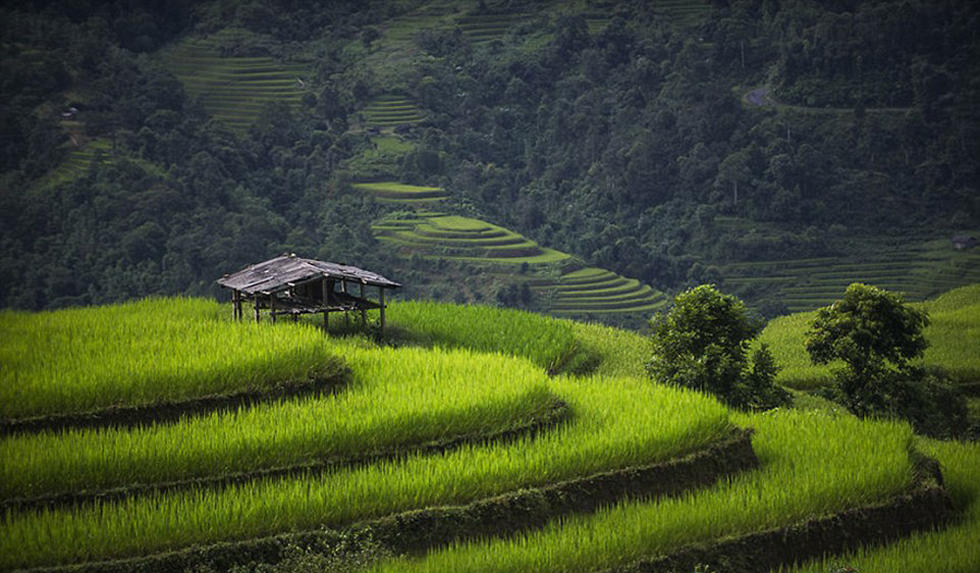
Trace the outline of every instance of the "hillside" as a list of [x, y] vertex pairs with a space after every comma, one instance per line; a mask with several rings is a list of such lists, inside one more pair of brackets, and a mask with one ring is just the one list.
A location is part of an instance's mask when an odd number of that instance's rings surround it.
[[[897, 290], [918, 301], [978, 279], [977, 250], [953, 251], [951, 236], [979, 234], [976, 78], [980, 47], [971, 31], [978, 14], [973, 2], [841, 2], [829, 7], [811, 1], [706, 3], [692, 0], [636, 3], [405, 0], [398, 2], [317, 2], [289, 7], [222, 2], [119, 5], [101, 12], [15, 2], [3, 8], [3, 133], [0, 169], [0, 306], [34, 309], [112, 302], [150, 294], [213, 294], [217, 275], [286, 251], [351, 263], [407, 278], [409, 297], [501, 304], [642, 327], [662, 294], [713, 281], [745, 298], [768, 317], [818, 307], [856, 279]], [[546, 255], [508, 257], [515, 264], [482, 264], [493, 249], [460, 255], [456, 245], [417, 239], [384, 226], [411, 213], [423, 220], [429, 211], [480, 222]], [[579, 279], [592, 272], [607, 277], [588, 293]]]
[[[0, 446], [4, 516], [0, 533], [0, 563], [5, 571], [45, 566], [49, 571], [224, 570], [232, 564], [277, 564], [281, 571], [339, 568], [350, 558], [374, 571], [638, 571], [650, 569], [756, 571], [818, 557], [809, 570], [846, 562], [873, 570], [886, 564], [908, 571], [970, 571], [979, 564], [972, 548], [979, 539], [976, 444], [923, 441], [901, 422], [863, 421], [829, 410], [784, 409], [754, 415], [730, 410], [706, 395], [654, 384], [642, 374], [648, 343], [636, 333], [511, 310], [430, 303], [395, 303], [389, 311], [393, 345], [381, 345], [359, 336], [327, 336], [312, 324], [232, 323], [229, 308], [203, 299], [151, 299], [117, 306], [0, 315], [2, 420]], [[928, 303], [937, 311], [969, 308], [975, 288]], [[922, 463], [924, 453], [941, 462], [942, 480]]]

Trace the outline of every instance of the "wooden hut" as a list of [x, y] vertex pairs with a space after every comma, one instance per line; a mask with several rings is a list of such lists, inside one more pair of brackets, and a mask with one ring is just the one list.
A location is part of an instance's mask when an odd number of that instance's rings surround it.
[[[402, 286], [375, 273], [355, 267], [299, 257], [289, 254], [255, 264], [233, 274], [224, 276], [216, 281], [221, 287], [231, 289], [235, 320], [242, 320], [244, 304], [253, 306], [255, 320], [259, 320], [262, 311], [268, 311], [272, 323], [279, 316], [323, 313], [324, 329], [328, 326], [330, 312], [344, 312], [346, 321], [351, 311], [360, 312], [363, 324], [367, 325], [367, 310], [380, 310], [380, 325], [383, 336], [385, 325], [385, 291]], [[377, 287], [378, 301], [369, 300], [366, 287]]]

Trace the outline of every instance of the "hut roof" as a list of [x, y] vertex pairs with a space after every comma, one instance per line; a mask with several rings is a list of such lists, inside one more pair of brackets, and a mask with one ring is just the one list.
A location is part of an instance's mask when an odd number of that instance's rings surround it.
[[216, 281], [221, 286], [249, 294], [269, 294], [281, 291], [301, 283], [323, 277], [330, 279], [344, 280], [384, 288], [398, 288], [402, 285], [377, 274], [355, 267], [303, 258], [291, 254], [277, 257], [264, 262], [255, 264], [233, 274], [224, 276]]

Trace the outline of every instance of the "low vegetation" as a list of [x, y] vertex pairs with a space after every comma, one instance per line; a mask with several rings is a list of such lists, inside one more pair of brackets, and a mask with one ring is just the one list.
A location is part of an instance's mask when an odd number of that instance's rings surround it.
[[33, 314], [3, 310], [0, 316], [0, 361], [5, 365], [0, 374], [0, 419], [11, 420], [55, 414], [82, 413], [117, 407], [173, 402], [252, 389], [274, 388], [287, 383], [302, 383], [312, 377], [327, 375], [336, 367], [322, 335], [313, 329], [272, 328], [267, 324], [231, 324], [228, 310], [212, 300], [169, 298], [148, 300], [99, 308], [82, 308]]
[[[351, 371], [351, 380], [338, 394], [306, 397], [184, 419], [174, 424], [9, 436], [0, 441], [6, 497], [128, 487], [321, 459], [382, 451], [398, 454], [323, 471], [264, 477], [258, 474], [216, 488], [204, 483], [182, 489], [133, 491], [117, 497], [31, 510], [6, 509], [0, 523], [0, 568], [12, 569], [144, 556], [221, 541], [235, 542], [320, 528], [342, 529], [405, 512], [464, 506], [495, 496], [550, 487], [575, 479], [677, 459], [727, 439], [735, 425], [753, 428], [752, 444], [760, 466], [701, 489], [665, 497], [622, 500], [599, 511], [557, 519], [543, 527], [480, 540], [462, 538], [420, 555], [407, 556], [368, 544], [350, 554], [376, 571], [595, 571], [658, 558], [691, 546], [781, 528], [893, 500], [919, 486], [918, 450], [939, 456], [956, 508], [973, 507], [972, 446], [917, 440], [906, 423], [860, 420], [845, 413], [779, 409], [764, 413], [733, 413], [706, 395], [646, 381], [643, 365], [650, 353], [647, 339], [635, 333], [508, 310], [406, 302], [389, 307], [393, 346], [380, 347], [360, 337], [328, 338], [306, 324], [232, 324], [226, 308], [193, 299], [156, 299], [122, 306], [11, 316], [21, 324], [69, 323], [75, 312], [102, 313], [123, 327], [115, 339], [124, 341], [182, 325], [192, 316], [274, 340], [316, 335], [323, 353], [340, 358]], [[465, 434], [490, 435], [535, 419], [561, 401], [569, 419], [528, 434], [457, 443], [450, 449], [424, 454], [411, 449], [421, 441], [437, 442]], [[898, 546], [932, 552], [976, 536], [969, 508], [962, 523], [940, 532], [917, 534]], [[591, 377], [546, 375], [569, 350], [588, 357]], [[973, 554], [952, 551], [939, 563], [967, 571]], [[146, 316], [168, 309], [140, 328], [126, 328], [126, 310]], [[970, 298], [960, 291], [936, 302], [936, 308], [959, 309]], [[293, 552], [284, 555], [283, 572], [306, 561]], [[879, 548], [853, 559], [897, 559]], [[86, 344], [77, 335], [67, 346]]]

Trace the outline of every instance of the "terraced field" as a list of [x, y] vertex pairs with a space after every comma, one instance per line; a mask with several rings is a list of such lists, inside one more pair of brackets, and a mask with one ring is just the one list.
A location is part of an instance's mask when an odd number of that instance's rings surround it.
[[933, 243], [917, 249], [911, 248], [903, 253], [890, 253], [872, 259], [850, 258], [821, 258], [759, 263], [734, 263], [721, 267], [726, 285], [735, 286], [761, 284], [770, 286], [778, 298], [784, 301], [791, 312], [811, 310], [829, 304], [841, 296], [848, 285], [854, 282], [861, 282], [903, 294], [908, 301], [920, 301], [949, 289], [980, 281], [980, 252], [956, 252]]
[[419, 254], [426, 257], [479, 262], [488, 262], [504, 264], [552, 264], [568, 259], [568, 255], [555, 250], [541, 247], [536, 243], [518, 234], [501, 227], [476, 219], [431, 212], [421, 212], [383, 220], [372, 226], [378, 239], [387, 242], [409, 254]]
[[360, 112], [363, 117], [363, 123], [367, 126], [381, 129], [419, 123], [425, 118], [412, 101], [402, 95], [384, 95], [376, 98], [363, 108]]
[[675, 23], [681, 25], [695, 25], [710, 11], [711, 7], [710, 3], [702, 0], [654, 0], [650, 3], [657, 11], [663, 13]]
[[454, 0], [432, 0], [407, 13], [386, 21], [382, 28], [383, 33], [386, 40], [397, 43], [408, 43], [413, 42], [417, 33], [422, 29], [448, 27], [449, 23], [448, 17], [455, 13], [459, 8], [459, 3]]
[[105, 163], [110, 161], [111, 143], [103, 139], [94, 139], [87, 142], [84, 146], [72, 149], [63, 163], [49, 173], [42, 181], [41, 185], [54, 185], [69, 181], [85, 174], [93, 162]]
[[[325, 338], [305, 324], [233, 324], [228, 310], [211, 301], [165, 300], [104, 309], [112, 316], [94, 322], [109, 325], [134, 313], [141, 327], [114, 332], [115, 345], [101, 345], [101, 352], [122, 354], [162, 329], [169, 344], [143, 354], [149, 360], [130, 370], [137, 374], [166, 375], [166, 371], [141, 372], [176, 349], [180, 356], [196, 353], [197, 335], [175, 338], [167, 317], [176, 311], [181, 326], [195, 313], [222, 331], [242, 330], [257, 338], [248, 348], [279, 347], [293, 337], [315, 363], [327, 356], [344, 361], [350, 380], [336, 392], [269, 400], [224, 411], [189, 411], [174, 423], [118, 428], [111, 425], [67, 432], [26, 432], [0, 437], [0, 458], [11, 475], [4, 483], [0, 527], [0, 570], [50, 567], [64, 571], [185, 570], [213, 564], [276, 563], [302, 547], [325, 555], [313, 570], [332, 570], [350, 549], [366, 543], [358, 532], [369, 526], [376, 558], [369, 571], [693, 571], [704, 567], [759, 571], [925, 530], [906, 544], [924, 564], [942, 556], [943, 571], [968, 571], [976, 553], [942, 551], [977, 536], [975, 446], [917, 443], [905, 424], [861, 421], [847, 416], [791, 410], [759, 414], [735, 414], [703, 394], [657, 385], [642, 377], [646, 341], [640, 335], [593, 325], [579, 324], [498, 309], [480, 312], [420, 305], [405, 309], [398, 321], [405, 334], [428, 332], [409, 347], [382, 347], [360, 338]], [[88, 354], [99, 346], [72, 334], [78, 312], [60, 311], [41, 315], [17, 314], [17, 321], [40, 320], [56, 342], [25, 357], [3, 375], [16, 374], [56, 349], [74, 355], [76, 343]], [[547, 376], [544, 366], [569, 349], [569, 342], [598, 353], [599, 365], [593, 376]], [[949, 518], [947, 491], [916, 460], [920, 447], [939, 457], [949, 473], [952, 503], [966, 518], [945, 531], [936, 528]], [[2, 332], [4, 349], [30, 345], [21, 328]], [[212, 345], [196, 360], [222, 360]], [[448, 337], [455, 349], [430, 348]], [[94, 384], [96, 379], [78, 375], [76, 384]], [[106, 383], [129, 385], [123, 377]]]
[[476, 45], [482, 45], [502, 37], [508, 29], [524, 20], [526, 16], [520, 13], [512, 12], [489, 14], [472, 13], [459, 17], [456, 21], [464, 36], [468, 41]]
[[[726, 286], [736, 292], [747, 287], [766, 291], [768, 295], [783, 301], [791, 312], [807, 311], [827, 305], [841, 296], [848, 285], [854, 282], [861, 282], [903, 294], [908, 301], [922, 301], [957, 287], [980, 282], [980, 250], [957, 251], [952, 248], [949, 237], [936, 237], [937, 233], [909, 235], [896, 238], [868, 237], [854, 237], [857, 248], [851, 248], [857, 254], [846, 257], [821, 257], [791, 260], [725, 263], [717, 265]], [[742, 237], [753, 232], [765, 239], [777, 240], [781, 230], [775, 225], [757, 224], [745, 219], [716, 216], [715, 224]], [[978, 234], [974, 231], [965, 234]]]
[[605, 269], [595, 268], [584, 268], [564, 274], [555, 284], [544, 287], [554, 292], [551, 312], [561, 315], [583, 315], [613, 313], [634, 313], [651, 314], [663, 308], [669, 302], [664, 293], [657, 291], [635, 279], [628, 279]]
[[244, 32], [227, 29], [211, 36], [202, 38], [186, 38], [176, 45], [161, 51], [160, 57], [184, 85], [189, 95], [200, 98], [205, 109], [218, 120], [239, 131], [245, 130], [253, 124], [265, 106], [271, 102], [280, 102], [292, 107], [299, 106], [309, 80], [309, 69], [306, 65], [287, 64], [266, 56], [241, 57], [224, 55], [222, 51], [234, 45]]
[[445, 200], [450, 196], [442, 187], [428, 187], [402, 184], [390, 181], [372, 183], [357, 183], [353, 185], [355, 189], [373, 194], [380, 202], [408, 205], [430, 204]]

